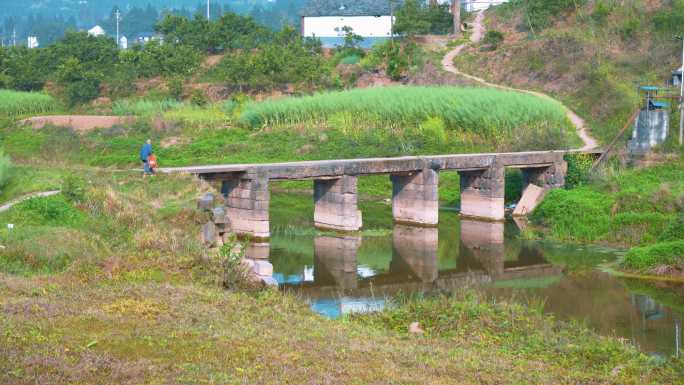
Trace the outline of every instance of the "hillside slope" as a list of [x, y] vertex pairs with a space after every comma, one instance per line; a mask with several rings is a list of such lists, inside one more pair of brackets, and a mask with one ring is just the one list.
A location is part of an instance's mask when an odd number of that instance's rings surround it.
[[627, 0], [620, 2], [601, 1], [555, 2], [568, 5], [557, 6], [556, 13], [543, 12], [533, 6], [540, 1], [514, 1], [488, 11], [485, 20], [486, 30], [502, 32], [504, 40], [496, 45], [486, 38], [480, 44], [472, 46], [454, 59], [457, 67], [470, 74], [482, 77], [488, 81], [518, 88], [538, 90], [558, 98], [586, 119], [596, 137], [604, 143], [610, 141], [628, 118], [639, 101], [635, 90], [637, 84], [651, 83], [661, 85], [669, 78], [681, 55], [679, 44], [673, 37], [679, 30], [684, 14], [684, 2], [678, 1], [670, 2]]

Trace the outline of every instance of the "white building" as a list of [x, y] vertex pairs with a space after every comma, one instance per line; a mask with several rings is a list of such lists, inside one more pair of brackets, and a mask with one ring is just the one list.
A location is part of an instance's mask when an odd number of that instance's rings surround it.
[[121, 36], [119, 40], [119, 48], [122, 49], [128, 49], [128, 40], [125, 36]]
[[391, 37], [393, 18], [390, 16], [377, 15], [379, 16], [314, 16], [310, 17], [306, 16], [302, 16], [302, 36], [307, 37], [329, 38], [334, 37], [342, 37], [346, 34], [342, 31], [343, 27], [347, 26], [352, 28], [354, 33], [365, 38]]
[[28, 36], [27, 46], [29, 49], [38, 48], [39, 46], [38, 37], [36, 36]]
[[462, 7], [468, 12], [474, 12], [490, 8], [488, 7], [499, 5], [508, 2], [508, 0], [461, 0]]
[[89, 30], [88, 31], [88, 35], [96, 37], [105, 35], [105, 31], [101, 26], [97, 25]]

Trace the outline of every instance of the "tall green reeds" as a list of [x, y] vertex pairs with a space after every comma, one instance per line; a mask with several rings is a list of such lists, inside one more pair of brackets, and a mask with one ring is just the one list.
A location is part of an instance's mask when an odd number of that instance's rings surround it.
[[55, 99], [48, 95], [43, 93], [23, 92], [8, 90], [0, 90], [0, 116], [15, 118], [21, 116], [29, 116], [39, 114], [45, 114], [54, 112], [60, 110], [60, 105]]
[[182, 103], [171, 99], [157, 101], [149, 100], [120, 100], [115, 102], [112, 108], [113, 115], [129, 116], [127, 115], [142, 116], [147, 116], [160, 114], [168, 110], [178, 108], [182, 106]]
[[281, 99], [246, 105], [238, 123], [252, 128], [306, 123], [340, 123], [351, 128], [410, 127], [419, 127], [429, 120], [437, 118], [443, 121], [447, 130], [456, 130], [474, 133], [483, 137], [514, 137], [523, 131], [543, 129], [550, 130], [572, 130], [561, 105], [554, 101], [516, 92], [482, 88], [398, 86], [322, 93], [311, 96]]

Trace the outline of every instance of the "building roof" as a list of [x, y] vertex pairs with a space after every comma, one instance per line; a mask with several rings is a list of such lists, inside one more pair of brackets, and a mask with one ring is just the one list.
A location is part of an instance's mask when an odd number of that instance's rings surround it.
[[[304, 17], [337, 16], [367, 16], [390, 15], [391, 11], [387, 0], [308, 0], [301, 12], [300, 15]], [[399, 6], [396, 3], [395, 7]]]
[[88, 29], [88, 34], [92, 36], [100, 36], [105, 35], [105, 31], [101, 26], [97, 25], [95, 26], [89, 30]]

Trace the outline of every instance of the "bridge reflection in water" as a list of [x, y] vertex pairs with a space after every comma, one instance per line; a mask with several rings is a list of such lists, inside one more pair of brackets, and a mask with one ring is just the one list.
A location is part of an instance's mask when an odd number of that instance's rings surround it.
[[[314, 310], [332, 317], [351, 312], [376, 310], [384, 306], [386, 297], [398, 294], [448, 292], [472, 286], [490, 284], [496, 281], [557, 276], [561, 274], [561, 269], [546, 262], [541, 251], [531, 247], [521, 247], [507, 252], [504, 241], [504, 223], [460, 219], [460, 239], [457, 250], [444, 250], [442, 254], [456, 257], [456, 261], [440, 262], [439, 228], [430, 227], [417, 227], [398, 224], [394, 225], [391, 238], [391, 256], [388, 265], [378, 268], [360, 265], [358, 255], [364, 239], [357, 235], [320, 235], [313, 238], [313, 271], [303, 266], [298, 276], [278, 274], [278, 262], [274, 263], [276, 272], [275, 277], [284, 289], [294, 291], [310, 302]], [[442, 247], [455, 247], [446, 241]], [[369, 236], [368, 242], [378, 241]]]

